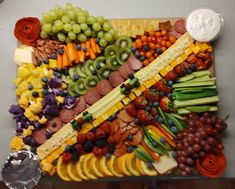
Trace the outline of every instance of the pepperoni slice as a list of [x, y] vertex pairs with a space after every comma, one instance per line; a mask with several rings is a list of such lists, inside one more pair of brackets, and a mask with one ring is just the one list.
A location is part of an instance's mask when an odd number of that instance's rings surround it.
[[180, 19], [176, 21], [174, 25], [174, 30], [179, 33], [182, 34], [184, 34], [186, 32], [185, 25], [185, 20], [181, 19]]
[[120, 71], [115, 71], [111, 73], [109, 77], [109, 81], [112, 87], [114, 87], [114, 88], [121, 84], [123, 81], [124, 83], [124, 80], [121, 76], [119, 72]]
[[96, 87], [99, 93], [104, 96], [106, 95], [113, 89], [109, 82], [109, 81], [102, 79], [104, 80], [102, 80], [98, 83]]
[[141, 142], [143, 139], [143, 135], [141, 131], [140, 130], [135, 134], [133, 135], [133, 139], [132, 140], [127, 142], [129, 145], [136, 146], [141, 143]]
[[75, 106], [73, 108], [74, 111], [78, 114], [82, 112], [86, 109], [86, 102], [84, 96], [80, 96], [82, 97], [79, 97], [79, 99]]
[[143, 64], [140, 60], [139, 60], [133, 55], [129, 57], [127, 63], [130, 69], [135, 70], [133, 71], [137, 71], [142, 68]]
[[121, 67], [120, 66], [118, 70], [120, 74], [123, 79], [128, 79], [128, 75], [130, 74], [134, 74], [135, 72], [131, 69], [129, 67], [127, 63], [125, 65], [124, 63]]
[[91, 105], [98, 101], [101, 97], [99, 93], [96, 88], [91, 88], [86, 92], [85, 96], [84, 96], [87, 103], [87, 104]]
[[69, 122], [73, 119], [74, 119], [75, 115], [75, 112], [73, 110], [63, 109], [62, 111], [61, 109], [59, 116], [60, 120], [64, 123], [68, 123]]
[[46, 142], [47, 141], [46, 132], [46, 128], [42, 128], [42, 129], [37, 130], [33, 132], [32, 137], [36, 142], [39, 146], [40, 145]]
[[129, 123], [131, 123], [134, 119], [134, 117], [130, 116], [126, 110], [122, 110], [118, 113], [117, 117], [124, 122]]
[[61, 120], [59, 119], [61, 118], [56, 117], [46, 123], [46, 126], [49, 131], [49, 132], [54, 133], [58, 131], [58, 130], [62, 128], [63, 124]]

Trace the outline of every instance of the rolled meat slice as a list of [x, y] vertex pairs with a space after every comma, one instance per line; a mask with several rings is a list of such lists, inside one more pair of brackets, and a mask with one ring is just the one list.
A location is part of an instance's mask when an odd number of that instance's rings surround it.
[[54, 133], [58, 131], [58, 130], [62, 128], [63, 124], [60, 118], [56, 117], [46, 123], [46, 126], [49, 131], [49, 132]]
[[46, 128], [42, 128], [42, 129], [37, 130], [33, 132], [32, 137], [38, 145], [40, 145], [46, 142], [47, 141], [46, 132]]
[[109, 77], [109, 81], [112, 87], [114, 87], [114, 88], [121, 84], [123, 81], [124, 83], [124, 80], [121, 76], [119, 72], [120, 71], [115, 71], [111, 73]]
[[84, 96], [87, 104], [91, 105], [98, 101], [101, 97], [99, 93], [95, 87], [94, 88], [90, 88], [86, 93]]
[[124, 63], [121, 67], [120, 66], [118, 70], [120, 74], [123, 79], [128, 79], [128, 75], [130, 74], [134, 74], [135, 72], [131, 69], [129, 67], [127, 63], [125, 65]]
[[102, 79], [104, 80], [99, 81], [99, 82], [96, 87], [97, 91], [102, 95], [105, 96], [106, 95], [113, 89], [108, 80]]
[[78, 101], [74, 107], [73, 108], [74, 111], [78, 114], [82, 112], [86, 109], [86, 101], [84, 97], [85, 96], [80, 96]]
[[133, 71], [137, 71], [142, 68], [143, 64], [140, 60], [139, 60], [133, 55], [129, 57], [127, 63], [130, 69], [135, 70]]
[[186, 32], [185, 25], [185, 20], [181, 19], [180, 19], [176, 21], [174, 25], [174, 29], [177, 33], [184, 34]]
[[70, 109], [71, 110], [67, 109], [62, 109], [64, 110], [61, 110], [59, 114], [59, 118], [63, 123], [67, 123], [71, 121], [73, 118], [74, 120], [75, 114], [75, 112], [74, 111]]

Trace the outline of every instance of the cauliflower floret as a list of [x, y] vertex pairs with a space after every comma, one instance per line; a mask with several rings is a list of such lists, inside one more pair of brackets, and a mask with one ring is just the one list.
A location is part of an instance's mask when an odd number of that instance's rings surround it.
[[12, 140], [10, 146], [12, 150], [17, 151], [23, 149], [25, 149], [25, 145], [26, 146], [23, 141], [23, 139], [18, 136], [15, 136]]
[[44, 117], [46, 116], [42, 116], [40, 120], [39, 118], [38, 122], [41, 124], [45, 124], [47, 121], [48, 120]]
[[56, 100], [62, 104], [64, 101], [64, 97], [58, 96], [56, 96]]
[[32, 112], [28, 107], [25, 111], [24, 115], [31, 121], [33, 122], [34, 121], [38, 121], [39, 119], [39, 117]]
[[33, 126], [29, 126], [27, 129], [23, 129], [23, 131], [22, 135], [24, 138], [28, 136], [32, 135], [32, 130], [33, 132], [34, 128]]
[[22, 95], [19, 100], [19, 103], [21, 107], [25, 109], [28, 108], [29, 104], [29, 101], [27, 97], [23, 95]]

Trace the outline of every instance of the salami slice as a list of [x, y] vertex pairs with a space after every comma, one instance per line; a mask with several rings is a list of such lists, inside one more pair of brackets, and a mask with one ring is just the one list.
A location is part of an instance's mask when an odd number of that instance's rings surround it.
[[99, 93], [96, 88], [91, 88], [86, 92], [85, 96], [84, 96], [87, 103], [87, 104], [91, 105], [98, 101], [101, 97]]
[[112, 87], [114, 87], [114, 88], [121, 84], [123, 81], [124, 83], [124, 80], [121, 76], [119, 72], [120, 71], [115, 71], [111, 73], [109, 77], [109, 81]]
[[129, 57], [127, 63], [130, 69], [135, 70], [133, 71], [137, 71], [142, 68], [143, 64], [140, 60], [139, 60], [133, 55]]
[[74, 107], [73, 108], [74, 111], [78, 114], [82, 112], [86, 109], [86, 102], [84, 96], [80, 96], [78, 101]]
[[102, 80], [97, 84], [96, 88], [101, 95], [105, 96], [106, 95], [113, 89], [109, 82], [109, 81], [102, 79], [104, 80]]
[[134, 119], [134, 117], [131, 117], [126, 110], [122, 110], [118, 113], [117, 117], [124, 122], [129, 123], [131, 123]]
[[74, 120], [75, 114], [76, 113], [72, 110], [66, 109], [64, 109], [60, 111], [59, 118], [63, 123], [67, 123], [71, 121], [73, 118]]
[[133, 140], [131, 141], [126, 142], [130, 145], [135, 146], [136, 146], [141, 143], [141, 142], [143, 139], [143, 135], [141, 131], [138, 131], [137, 133], [133, 135]]
[[128, 75], [130, 74], [134, 74], [135, 72], [131, 69], [129, 67], [127, 63], [125, 64], [124, 64], [120, 67], [118, 71], [119, 71], [120, 74], [123, 79], [128, 79]]
[[56, 117], [46, 123], [46, 126], [49, 131], [49, 132], [54, 133], [58, 131], [58, 130], [62, 128], [63, 124], [61, 120], [59, 119], [61, 118]]
[[181, 19], [180, 19], [176, 21], [174, 25], [174, 30], [179, 33], [182, 34], [184, 34], [186, 32], [185, 25], [185, 20]]
[[36, 142], [39, 146], [40, 145], [46, 142], [47, 139], [46, 134], [46, 128], [42, 128], [42, 129], [37, 130], [33, 132], [32, 137]]

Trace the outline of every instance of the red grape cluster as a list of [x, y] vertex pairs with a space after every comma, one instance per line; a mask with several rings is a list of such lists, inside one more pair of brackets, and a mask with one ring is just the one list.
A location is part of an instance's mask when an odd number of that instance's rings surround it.
[[200, 115], [193, 113], [191, 113], [185, 116], [185, 120], [188, 126], [188, 128], [177, 134], [176, 151], [176, 157], [179, 167], [182, 171], [182, 175], [186, 176], [194, 172], [194, 164], [198, 158], [204, 158], [208, 152], [209, 153], [215, 149], [222, 151], [224, 147], [221, 140], [220, 132], [227, 127], [226, 123], [215, 114], [206, 112], [204, 114]]

